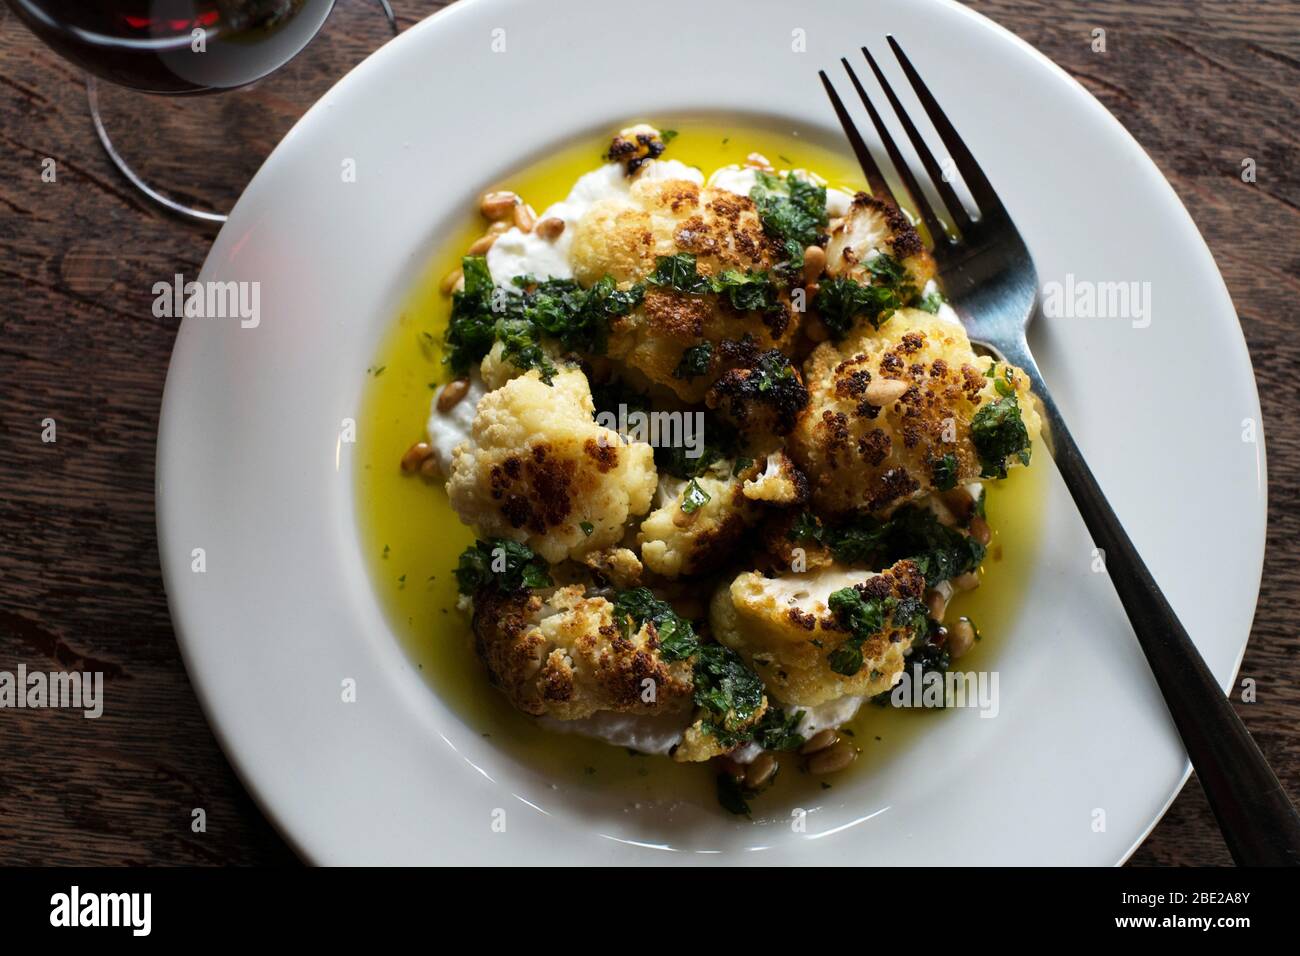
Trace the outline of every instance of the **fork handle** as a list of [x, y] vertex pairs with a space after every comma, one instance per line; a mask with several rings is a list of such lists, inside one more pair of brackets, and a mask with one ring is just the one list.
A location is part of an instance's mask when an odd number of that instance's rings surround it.
[[1118, 520], [1069, 431], [1026, 345], [1016, 354], [1007, 351], [1005, 358], [1026, 372], [1045, 413], [1044, 439], [1096, 545], [1103, 549], [1107, 571], [1133, 627], [1233, 857], [1238, 865], [1300, 865], [1300, 816], [1189, 637]]

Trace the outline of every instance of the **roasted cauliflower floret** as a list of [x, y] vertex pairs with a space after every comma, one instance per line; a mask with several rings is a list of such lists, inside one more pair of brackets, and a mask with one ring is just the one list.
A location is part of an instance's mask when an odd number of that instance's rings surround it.
[[598, 578], [620, 588], [634, 587], [640, 583], [643, 570], [642, 563], [634, 551], [625, 547], [615, 547], [597, 551], [589, 552], [581, 558], [583, 564], [596, 574]]
[[807, 479], [784, 450], [777, 450], [766, 455], [757, 474], [743, 481], [742, 492], [747, 500], [783, 506], [799, 504], [806, 500], [809, 489]]
[[727, 421], [746, 434], [786, 435], [793, 428], [799, 414], [807, 404], [809, 396], [798, 371], [784, 353], [775, 349], [760, 352], [750, 339], [737, 342], [729, 341], [722, 343], [720, 350], [727, 369], [710, 388], [705, 396], [707, 404], [720, 412]]
[[830, 276], [851, 278], [861, 282], [871, 282], [872, 274], [866, 263], [877, 253], [889, 254], [907, 269], [911, 283], [921, 291], [936, 274], [935, 263], [909, 219], [898, 207], [888, 200], [880, 200], [861, 192], [856, 194], [847, 214], [832, 225], [826, 251], [826, 271]]
[[[527, 370], [517, 365], [505, 356], [504, 344], [497, 340], [481, 362], [479, 368], [482, 383], [487, 391], [492, 391], [501, 387], [511, 380], [524, 374]], [[547, 344], [542, 346], [542, 351], [553, 364], [558, 364], [557, 352]]]
[[[716, 639], [739, 652], [763, 679], [769, 693], [785, 706], [813, 706], [847, 695], [870, 696], [889, 689], [903, 669], [905, 655], [915, 637], [917, 622], [924, 620], [924, 579], [911, 561], [901, 561], [882, 573], [829, 568], [814, 572], [772, 578], [746, 571], [716, 593], [709, 617]], [[832, 609], [840, 600], [831, 596], [850, 588], [849, 603], [875, 609], [874, 629], [867, 634], [849, 624], [850, 618]], [[866, 613], [862, 620], [874, 620]]]
[[982, 477], [1004, 477], [1008, 465], [1028, 462], [1030, 443], [1038, 434], [1039, 419], [1025, 374], [1006, 364], [975, 356], [962, 326], [916, 309], [900, 310], [877, 331], [864, 325], [838, 345], [828, 342], [817, 347], [804, 364], [804, 379], [809, 384], [810, 402], [789, 440], [790, 452], [809, 478], [816, 507], [832, 513], [854, 510], [884, 510], [932, 490], [943, 491]]
[[759, 509], [744, 497], [741, 480], [735, 477], [717, 478], [706, 475], [688, 480], [661, 478], [656, 508], [641, 524], [638, 540], [644, 565], [657, 574], [672, 578], [685, 574], [693, 574], [715, 566], [729, 555], [747, 527], [759, 518]]
[[476, 596], [473, 623], [476, 649], [494, 683], [518, 709], [533, 715], [546, 715], [566, 720], [583, 718], [602, 711], [648, 715], [686, 713], [692, 706], [694, 684], [689, 660], [665, 661], [654, 622], [645, 621], [636, 630], [620, 626], [610, 601], [600, 596], [587, 597], [584, 585], [574, 584], [549, 593], [484, 589]]
[[648, 124], [638, 124], [620, 131], [614, 138], [606, 154], [606, 159], [623, 165], [625, 174], [630, 176], [636, 173], [645, 163], [658, 157], [664, 152], [666, 146], [659, 131]]
[[551, 563], [617, 544], [622, 539], [626, 521], [649, 510], [657, 481], [651, 446], [639, 443], [623, 444], [618, 434], [593, 422], [593, 401], [584, 373], [571, 369], [558, 372], [549, 387], [535, 370], [515, 378], [481, 398], [472, 425], [470, 440], [455, 449], [447, 489], [451, 504], [464, 522], [477, 529], [480, 537], [502, 537], [525, 543]]
[[[631, 185], [628, 195], [597, 201], [575, 226], [571, 251], [574, 277], [585, 286], [608, 274], [623, 287], [652, 278], [660, 259], [686, 255], [691, 282], [648, 284], [641, 307], [612, 321], [607, 354], [648, 382], [669, 387], [683, 400], [700, 401], [714, 378], [717, 347], [725, 340], [751, 339], [763, 349], [789, 347], [795, 340], [800, 315], [790, 305], [788, 292], [755, 277], [772, 269], [786, 254], [780, 244], [765, 233], [754, 201], [725, 190], [702, 187], [688, 180], [640, 178]], [[724, 293], [704, 288], [711, 280], [729, 274], [729, 291]], [[703, 368], [692, 370], [689, 349]]]

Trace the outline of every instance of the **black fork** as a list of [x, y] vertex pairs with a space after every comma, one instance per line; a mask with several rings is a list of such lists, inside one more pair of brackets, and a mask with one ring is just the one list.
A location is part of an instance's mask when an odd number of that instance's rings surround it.
[[[847, 59], [842, 64], [918, 214], [930, 233], [941, 286], [974, 341], [1025, 372], [1042, 407], [1045, 441], [1096, 545], [1104, 550], [1107, 569], [1166, 702], [1234, 859], [1241, 865], [1300, 865], [1300, 817], [1173, 611], [1121, 525], [1072, 438], [1028, 347], [1025, 330], [1036, 312], [1038, 279], [1032, 256], [993, 187], [893, 36], [886, 38], [903, 71], [978, 207], [979, 218], [970, 216], [868, 49], [861, 51], [914, 148], [959, 237], [951, 238]], [[818, 73], [873, 192], [898, 202], [826, 73]]]

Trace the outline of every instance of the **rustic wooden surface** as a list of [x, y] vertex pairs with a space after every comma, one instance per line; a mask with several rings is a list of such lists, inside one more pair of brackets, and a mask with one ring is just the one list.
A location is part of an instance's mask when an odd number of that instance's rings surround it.
[[[110, 166], [94, 140], [78, 72], [40, 45], [0, 3], [0, 669], [78, 667], [106, 672], [111, 705], [97, 722], [70, 711], [0, 711], [0, 863], [281, 864], [295, 861], [236, 780], [200, 712], [174, 642], [159, 572], [153, 510], [154, 439], [174, 325], [151, 317], [152, 283], [175, 273], [197, 274], [213, 233], [163, 216], [137, 198]], [[1258, 701], [1237, 708], [1293, 796], [1300, 793], [1300, 437], [1293, 419], [1300, 410], [1300, 340], [1289, 327], [1300, 288], [1300, 136], [1295, 129], [1300, 85], [1300, 7], [1296, 3], [1040, 0], [973, 0], [971, 5], [1029, 41], [1074, 75], [1131, 130], [1170, 179], [1214, 251], [1239, 312], [1259, 380], [1268, 443], [1270, 525], [1262, 594], [1242, 673], [1260, 681]], [[327, 85], [384, 39], [385, 24], [370, 4], [344, 0], [307, 54], [252, 91], [200, 100], [147, 100], [106, 91], [107, 108], [126, 152], [182, 195], [228, 204], [274, 142]], [[1223, 864], [1229, 861], [1200, 788], [1193, 781], [1133, 859], [1138, 864]], [[403, 28], [444, 4], [423, 0], [394, 0]], [[1237, 174], [1244, 156], [1258, 161], [1258, 183], [1244, 185]], [[1093, 53], [1089, 36], [1096, 26], [1107, 30], [1107, 53]], [[192, 808], [206, 810], [207, 833], [191, 832]], [[41, 442], [41, 421], [57, 421], [57, 443]], [[42, 160], [55, 160], [56, 182], [42, 182]]]

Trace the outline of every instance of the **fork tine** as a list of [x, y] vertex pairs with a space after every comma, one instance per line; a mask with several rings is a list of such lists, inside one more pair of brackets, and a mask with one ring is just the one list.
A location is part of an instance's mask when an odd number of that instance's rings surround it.
[[971, 221], [960, 199], [951, 185], [944, 176], [943, 171], [893, 90], [871, 53], [865, 46], [861, 50], [912, 144], [954, 223], [961, 232], [969, 231]]
[[838, 119], [867, 178], [869, 186], [873, 194], [893, 197], [882, 172], [872, 156], [825, 71], [819, 70], [819, 74]]
[[971, 153], [946, 116], [893, 36], [887, 35], [887, 40], [918, 98], [971, 192], [983, 218], [1006, 217], [1006, 211], [991, 185]]
[[929, 230], [936, 254], [942, 253], [946, 232], [912, 173], [847, 59], [841, 57], [841, 62], [867, 111], [891, 161], [912, 199], [913, 205]]

